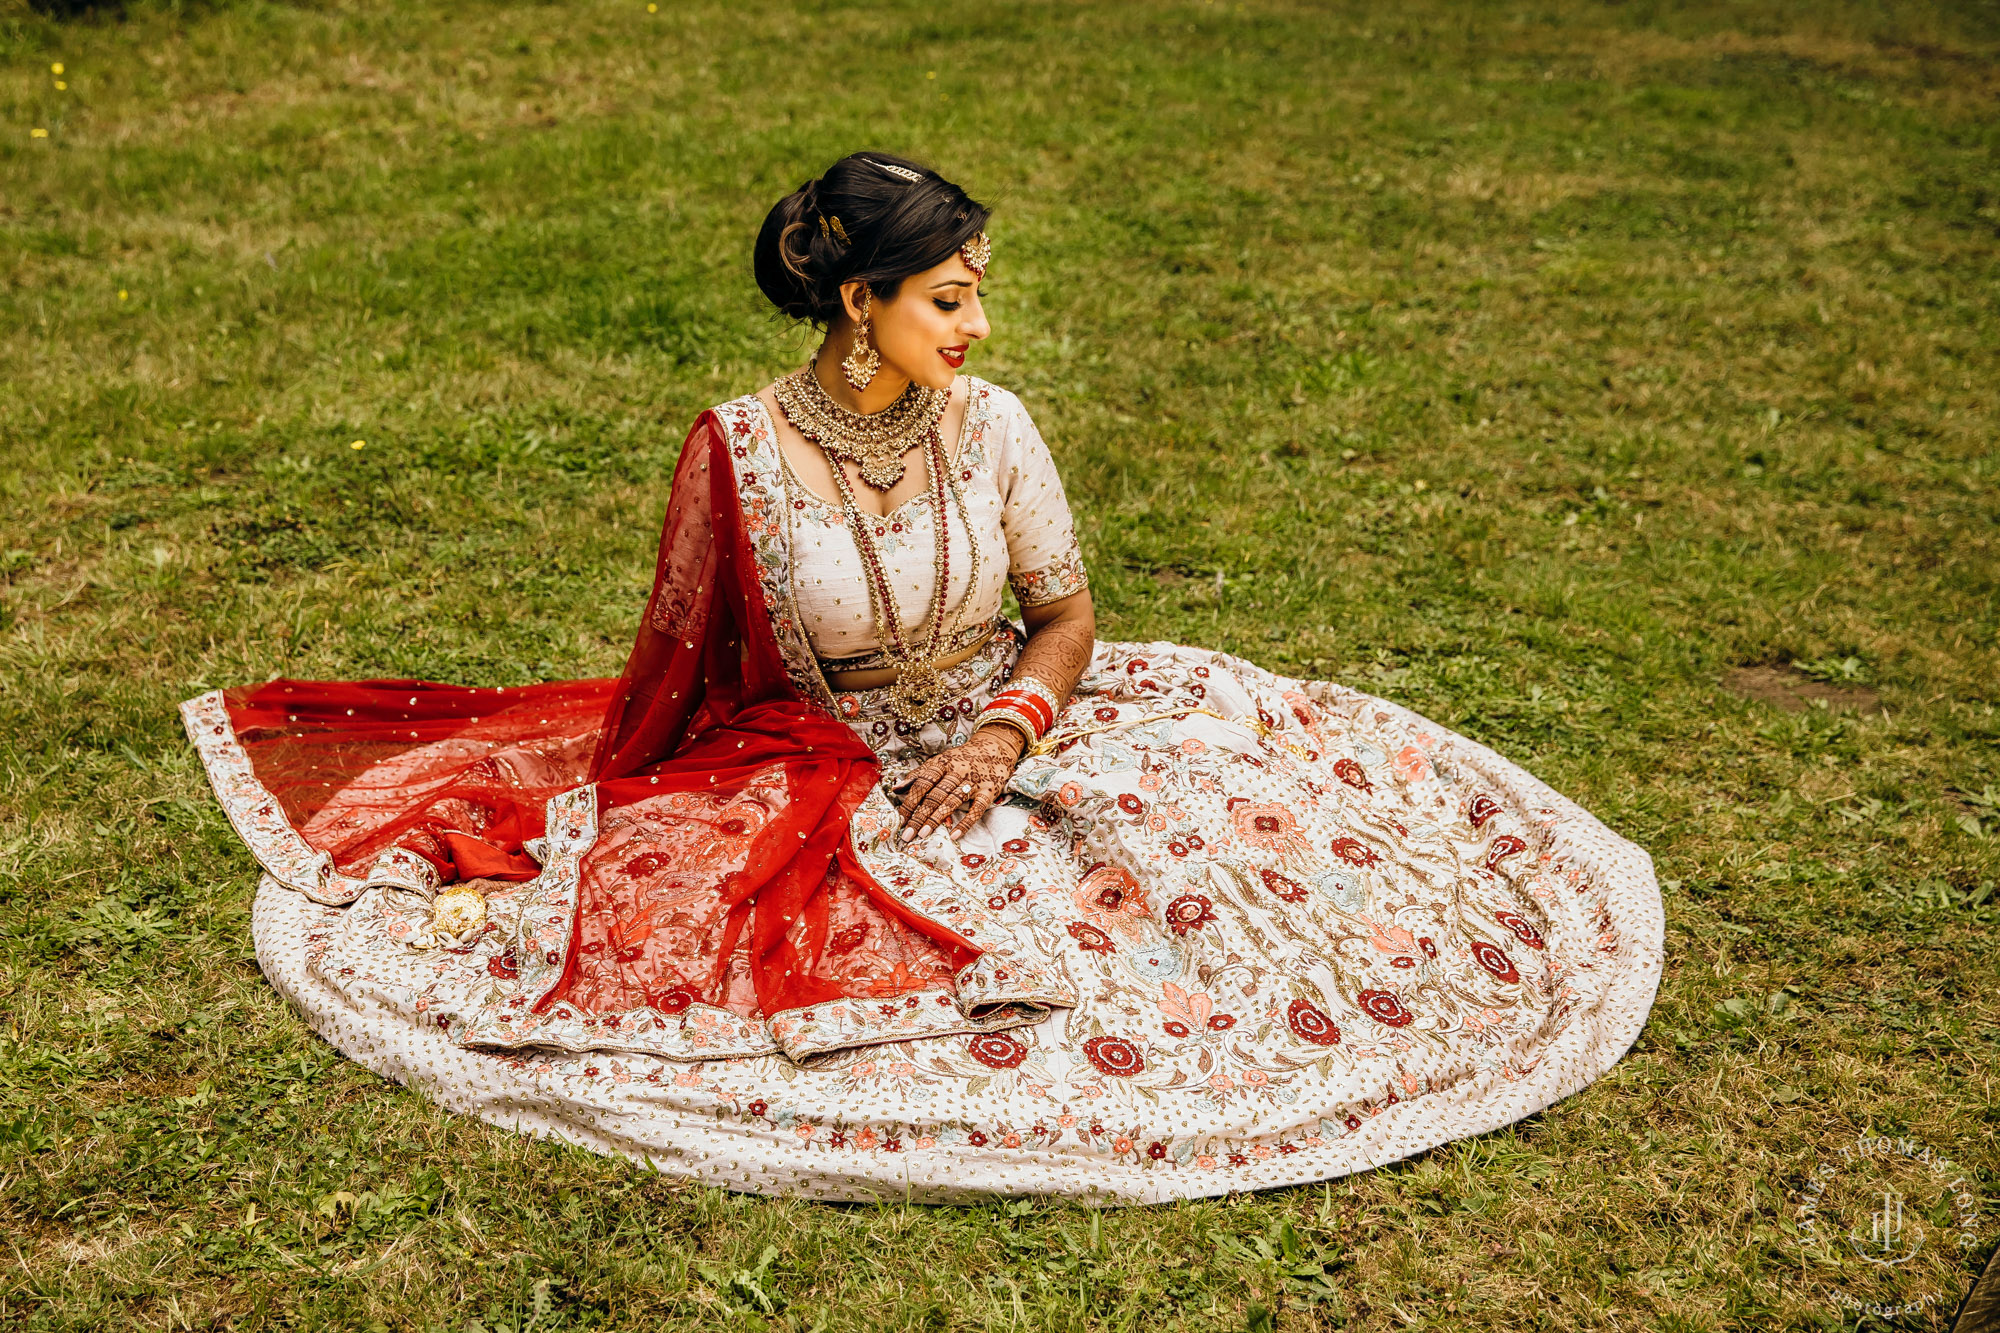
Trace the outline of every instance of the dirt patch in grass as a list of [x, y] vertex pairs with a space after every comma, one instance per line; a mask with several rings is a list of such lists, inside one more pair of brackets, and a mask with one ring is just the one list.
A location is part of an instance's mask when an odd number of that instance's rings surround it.
[[1852, 708], [1861, 711], [1878, 711], [1883, 707], [1878, 693], [1869, 687], [1857, 685], [1837, 686], [1817, 681], [1791, 667], [1763, 666], [1731, 667], [1723, 676], [1722, 683], [1726, 689], [1740, 697], [1772, 705], [1790, 712], [1804, 711], [1815, 700], [1823, 700], [1830, 707]]

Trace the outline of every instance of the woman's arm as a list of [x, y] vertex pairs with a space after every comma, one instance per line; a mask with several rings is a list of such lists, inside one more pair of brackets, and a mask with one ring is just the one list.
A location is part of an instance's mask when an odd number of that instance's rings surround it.
[[[902, 804], [905, 840], [928, 835], [935, 828], [946, 823], [954, 840], [977, 822], [998, 799], [1025, 749], [1026, 737], [1008, 725], [981, 724], [963, 745], [952, 747], [929, 759], [915, 771]], [[1065, 702], [1088, 666], [1095, 648], [1094, 603], [1087, 589], [1039, 606], [1024, 608], [1022, 617], [1029, 634], [1010, 680], [1032, 679], [1046, 686]], [[962, 808], [962, 817], [951, 819]]]

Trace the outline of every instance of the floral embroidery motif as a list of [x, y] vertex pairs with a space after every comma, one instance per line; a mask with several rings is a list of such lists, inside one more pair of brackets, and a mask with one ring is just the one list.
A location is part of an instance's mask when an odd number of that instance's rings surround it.
[[1380, 1023], [1394, 1027], [1406, 1026], [1413, 1021], [1413, 1016], [1393, 992], [1369, 989], [1361, 991], [1356, 998], [1363, 1012]]
[[1341, 1035], [1339, 1028], [1333, 1024], [1324, 1012], [1310, 1002], [1301, 998], [1292, 1001], [1287, 1011], [1287, 1022], [1292, 1032], [1301, 1039], [1317, 1045], [1330, 1046], [1340, 1043]]
[[1086, 1040], [1082, 1049], [1090, 1064], [1102, 1073], [1121, 1078], [1128, 1078], [1144, 1072], [1145, 1062], [1137, 1048], [1122, 1038], [1104, 1036]]
[[1174, 899], [1165, 910], [1165, 917], [1170, 929], [1177, 935], [1185, 935], [1202, 927], [1215, 919], [1212, 900], [1196, 893]]
[[1073, 545], [1052, 563], [1031, 571], [1010, 571], [1009, 583], [1020, 605], [1025, 609], [1042, 606], [1086, 590], [1089, 584], [1080, 549]]

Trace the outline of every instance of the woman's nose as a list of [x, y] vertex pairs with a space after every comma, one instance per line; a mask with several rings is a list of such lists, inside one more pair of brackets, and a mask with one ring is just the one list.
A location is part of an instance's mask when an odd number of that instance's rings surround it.
[[961, 333], [973, 339], [983, 339], [990, 335], [990, 325], [982, 311], [974, 314], [960, 325]]

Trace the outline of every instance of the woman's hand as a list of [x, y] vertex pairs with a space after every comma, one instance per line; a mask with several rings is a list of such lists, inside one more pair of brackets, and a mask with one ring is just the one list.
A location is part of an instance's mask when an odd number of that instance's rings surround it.
[[[935, 828], [949, 823], [951, 837], [957, 839], [984, 815], [1001, 795], [1025, 748], [1025, 737], [1010, 727], [990, 724], [978, 728], [963, 744], [946, 749], [923, 763], [913, 773], [901, 807], [904, 841], [926, 836]], [[965, 810], [955, 824], [950, 822], [954, 811]]]

